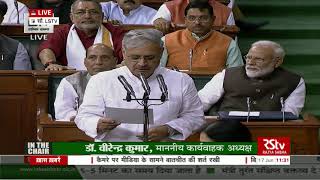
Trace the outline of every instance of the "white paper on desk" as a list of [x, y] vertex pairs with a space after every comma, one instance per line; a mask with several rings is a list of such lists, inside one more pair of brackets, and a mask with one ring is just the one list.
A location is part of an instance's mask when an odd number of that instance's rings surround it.
[[[131, 109], [121, 108], [107, 107], [105, 112], [106, 116], [105, 117], [111, 118], [116, 121], [118, 122], [130, 124], [143, 124], [144, 122], [144, 114], [143, 109]], [[153, 109], [148, 109], [149, 120], [149, 124], [153, 124], [154, 122], [153, 113]]]
[[[246, 111], [230, 111], [229, 114], [229, 116], [248, 116], [248, 112]], [[252, 113], [251, 111], [249, 115], [252, 116], [259, 116], [260, 114], [260, 112], [254, 111]]]

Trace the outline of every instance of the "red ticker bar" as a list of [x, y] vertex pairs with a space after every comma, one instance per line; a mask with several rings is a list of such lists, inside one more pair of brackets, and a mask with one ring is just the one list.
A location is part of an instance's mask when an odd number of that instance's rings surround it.
[[59, 166], [68, 165], [68, 156], [45, 156], [41, 155], [39, 156], [26, 156], [26, 161], [27, 159], [28, 164], [33, 165], [42, 165]]

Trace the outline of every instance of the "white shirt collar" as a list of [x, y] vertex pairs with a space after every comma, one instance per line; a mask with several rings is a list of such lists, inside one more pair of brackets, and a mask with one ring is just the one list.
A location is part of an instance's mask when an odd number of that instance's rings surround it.
[[142, 8], [142, 4], [138, 7], [137, 8], [130, 11], [128, 16], [125, 15], [123, 11], [117, 3], [117, 6], [122, 15], [127, 17], [130, 16], [138, 11]]
[[[127, 66], [122, 66], [124, 67], [121, 67], [127, 76], [134, 81], [140, 81], [140, 79], [131, 73], [131, 72], [128, 68]], [[161, 71], [163, 67], [160, 66], [160, 63], [157, 68], [154, 71], [152, 75], [148, 78], [146, 79], [151, 80], [156, 79], [156, 75], [161, 74]]]

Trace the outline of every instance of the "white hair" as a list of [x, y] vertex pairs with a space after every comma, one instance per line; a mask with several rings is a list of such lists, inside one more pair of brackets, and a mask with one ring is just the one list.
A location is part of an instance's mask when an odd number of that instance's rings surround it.
[[125, 34], [122, 42], [122, 46], [124, 50], [128, 49], [129, 48], [133, 48], [142, 47], [149, 43], [151, 43], [158, 44], [161, 49], [163, 46], [163, 42], [161, 39], [163, 35], [162, 32], [159, 31], [155, 29], [135, 29], [137, 30], [132, 30]]
[[272, 47], [272, 48], [274, 52], [274, 56], [276, 57], [280, 57], [278, 58], [284, 59], [285, 55], [285, 52], [282, 46], [278, 43], [273, 41], [267, 40], [259, 40], [261, 41], [254, 42], [251, 46], [251, 47], [258, 46], [265, 46]]

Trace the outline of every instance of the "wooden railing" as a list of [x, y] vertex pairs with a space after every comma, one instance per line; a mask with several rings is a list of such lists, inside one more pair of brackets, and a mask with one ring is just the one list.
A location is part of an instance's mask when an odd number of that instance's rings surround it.
[[[24, 33], [24, 29], [23, 25], [1, 25], [0, 29], [0, 33], [4, 34], [10, 37], [25, 37], [29, 38], [30, 34], [31, 33]], [[232, 26], [226, 25], [228, 26], [213, 26], [212, 28], [215, 30], [225, 34], [229, 36], [234, 38], [239, 32], [239, 28], [236, 26]], [[154, 28], [154, 26], [150, 25], [116, 25], [126, 30], [141, 29]], [[175, 29], [171, 30], [174, 31], [186, 28], [184, 25], [177, 25]]]

